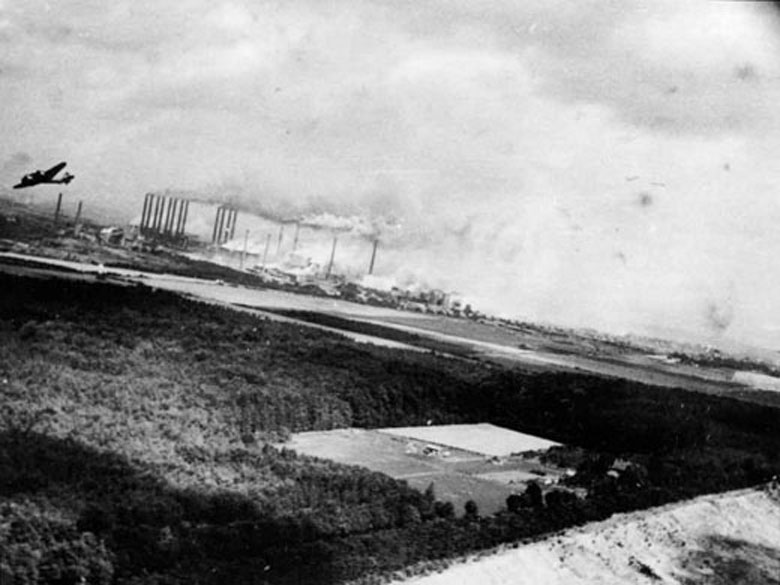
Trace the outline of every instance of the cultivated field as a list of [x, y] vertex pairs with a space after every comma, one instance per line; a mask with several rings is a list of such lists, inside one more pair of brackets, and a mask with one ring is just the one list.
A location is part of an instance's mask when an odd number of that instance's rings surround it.
[[499, 427], [486, 423], [466, 425], [438, 425], [414, 427], [387, 428], [380, 432], [456, 448], [481, 454], [498, 457], [505, 457], [515, 453], [544, 450], [560, 444], [545, 439]]
[[[436, 427], [411, 427], [375, 430], [349, 429], [295, 433], [284, 446], [306, 455], [332, 460], [342, 464], [359, 465], [406, 481], [410, 486], [423, 491], [433, 484], [437, 498], [452, 503], [460, 515], [467, 500], [474, 500], [482, 513], [489, 514], [504, 509], [508, 495], [523, 492], [528, 481], [555, 481], [561, 474], [561, 470], [542, 465], [536, 457], [512, 457], [496, 461], [495, 457], [528, 450], [531, 444], [534, 450], [548, 448], [555, 443], [486, 424], [469, 425], [448, 425]], [[498, 444], [502, 438], [510, 440], [502, 450]], [[432, 443], [442, 446], [440, 450], [431, 452]]]
[[435, 458], [415, 457], [406, 452], [406, 442], [401, 439], [389, 437], [373, 431], [358, 429], [338, 429], [329, 431], [315, 431], [296, 433], [283, 446], [308, 455], [352, 465], [358, 465], [396, 477], [408, 477], [416, 475], [437, 473], [440, 469]]

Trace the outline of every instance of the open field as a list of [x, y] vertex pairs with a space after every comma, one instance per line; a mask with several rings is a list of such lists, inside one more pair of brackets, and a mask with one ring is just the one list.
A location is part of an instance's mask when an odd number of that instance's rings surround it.
[[[406, 441], [388, 437], [375, 431], [360, 429], [336, 429], [331, 431], [315, 431], [294, 433], [284, 446], [304, 454], [331, 460], [346, 464], [358, 465], [399, 478], [436, 473], [442, 468], [437, 459], [421, 456], [410, 456], [406, 449]], [[474, 458], [474, 455], [462, 454], [463, 456]]]
[[698, 498], [692, 501], [657, 509], [617, 516], [609, 520], [574, 529], [538, 542], [459, 562], [442, 571], [402, 581], [410, 585], [577, 585], [601, 584], [730, 585], [775, 585], [780, 582], [780, 498], [765, 490], [750, 490]]
[[[301, 454], [332, 460], [342, 464], [359, 465], [407, 482], [413, 488], [424, 491], [433, 483], [437, 499], [453, 503], [457, 514], [462, 514], [467, 501], [474, 500], [483, 514], [493, 514], [505, 508], [507, 496], [522, 493], [528, 481], [543, 481], [539, 472], [544, 472], [547, 480], [557, 480], [562, 474], [561, 470], [541, 464], [537, 458], [512, 457], [499, 462], [494, 460], [500, 450], [506, 456], [514, 450], [492, 448], [483, 440], [490, 436], [493, 441], [508, 437], [515, 440], [514, 447], [518, 446], [517, 438], [526, 439], [524, 435], [490, 425], [478, 424], [474, 425], [449, 425], [445, 427], [409, 427], [396, 429], [386, 428], [378, 430], [348, 429], [296, 433], [283, 445]], [[445, 447], [441, 451], [426, 454], [426, 449], [432, 441], [427, 435], [436, 435], [436, 443]], [[462, 444], [473, 446], [489, 446], [478, 454], [475, 449], [463, 449]], [[555, 443], [536, 440], [534, 449], [540, 449], [543, 442], [551, 447]], [[425, 430], [440, 431], [436, 433], [416, 432]]]
[[486, 423], [468, 425], [437, 425], [413, 427], [402, 427], [381, 429], [379, 431], [401, 437], [406, 437], [421, 441], [428, 442], [491, 456], [504, 457], [521, 452], [545, 450], [560, 443], [502, 428]]
[[452, 503], [458, 516], [462, 516], [467, 502], [472, 501], [477, 504], [477, 508], [480, 514], [491, 515], [498, 513], [506, 508], [506, 500], [510, 495], [522, 493], [523, 485], [512, 486], [484, 479], [479, 476], [462, 473], [438, 473], [434, 474], [414, 476], [403, 479], [413, 488], [424, 492], [432, 484], [436, 499]]
[[545, 476], [541, 476], [540, 473], [533, 473], [526, 468], [522, 469], [502, 469], [498, 471], [488, 471], [478, 474], [477, 477], [481, 478], [494, 483], [499, 483], [509, 485], [522, 485], [532, 481], [540, 482], [549, 473], [553, 478], [556, 474], [555, 471], [548, 470], [539, 465], [535, 465], [532, 469], [536, 470], [540, 468], [544, 469]]

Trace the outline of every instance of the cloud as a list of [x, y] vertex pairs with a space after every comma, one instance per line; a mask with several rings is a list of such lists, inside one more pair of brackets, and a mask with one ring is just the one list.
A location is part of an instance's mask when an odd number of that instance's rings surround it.
[[[743, 291], [747, 285], [770, 292], [780, 281], [765, 251], [777, 249], [774, 162], [780, 141], [776, 109], [779, 85], [777, 24], [756, 3], [507, 1], [279, 2], [47, 2], [15, 0], [0, 6], [2, 125], [12, 139], [0, 145], [0, 161], [25, 151], [34, 167], [65, 159], [78, 178], [68, 189], [69, 195], [129, 216], [138, 214], [144, 192], [177, 188], [207, 201], [227, 201], [272, 217], [338, 217], [360, 225], [367, 237], [383, 234], [377, 270], [387, 276], [460, 290], [488, 310], [619, 330], [648, 331], [681, 324], [705, 335], [753, 336], [765, 315], [780, 319], [780, 309], [768, 293]], [[706, 324], [718, 312], [725, 302], [729, 307], [729, 326], [721, 331]], [[365, 253], [355, 247], [354, 266], [363, 265]], [[728, 304], [722, 291], [735, 286]]]
[[[736, 132], [747, 126], [754, 127], [772, 116], [772, 105], [777, 89], [773, 80], [779, 72], [777, 61], [771, 57], [778, 46], [776, 31], [762, 7], [736, 3], [658, 2], [651, 5], [635, 5], [633, 10], [622, 10], [606, 27], [603, 20], [582, 23], [584, 31], [570, 33], [587, 43], [561, 43], [553, 36], [554, 50], [548, 52], [549, 39], [541, 38], [535, 48], [536, 68], [551, 95], [581, 103], [600, 103], [608, 106], [629, 123], [659, 131], [690, 133]], [[740, 81], [739, 71], [752, 71], [755, 86], [747, 89]]]
[[6, 174], [7, 173], [17, 173], [21, 170], [23, 172], [32, 161], [30, 155], [24, 152], [15, 152], [0, 164], [0, 173]]

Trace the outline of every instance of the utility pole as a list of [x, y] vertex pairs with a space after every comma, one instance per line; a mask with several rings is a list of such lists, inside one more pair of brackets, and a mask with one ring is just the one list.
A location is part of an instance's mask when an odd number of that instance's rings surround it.
[[276, 255], [278, 256], [280, 251], [283, 238], [283, 236], [284, 224], [280, 224], [278, 238], [277, 242]]
[[296, 222], [296, 226], [294, 235], [294, 239], [293, 243], [292, 252], [295, 253], [297, 249], [299, 239], [300, 223], [301, 222]]

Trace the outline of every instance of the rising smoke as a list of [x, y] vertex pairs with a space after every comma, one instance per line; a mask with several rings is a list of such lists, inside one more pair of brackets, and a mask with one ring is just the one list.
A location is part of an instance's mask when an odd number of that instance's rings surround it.
[[[208, 204], [228, 204], [274, 221], [306, 223], [301, 248], [320, 263], [329, 256], [331, 235], [339, 234], [338, 267], [356, 273], [366, 270], [373, 238], [380, 241], [375, 273], [388, 281], [457, 290], [487, 312], [627, 332], [732, 336], [749, 342], [759, 338], [768, 319], [780, 323], [780, 302], [774, 298], [780, 279], [771, 251], [780, 248], [776, 153], [780, 148], [780, 70], [777, 25], [756, 2], [615, 1], [431, 2], [214, 2], [191, 0], [135, 11], [128, 0], [116, 0], [111, 9], [31, 1], [28, 8], [1, 15], [12, 67], [0, 90], [5, 135], [24, 137], [25, 144], [0, 153], [0, 161], [22, 148], [36, 160], [59, 159], [62, 148], [79, 177], [68, 193], [137, 215], [145, 192], [177, 188]], [[268, 224], [249, 236], [260, 249], [278, 228]], [[80, 42], [65, 42], [46, 32], [67, 24]], [[736, 293], [726, 313], [720, 308], [732, 281]], [[201, 221], [208, 238], [213, 213]]]

